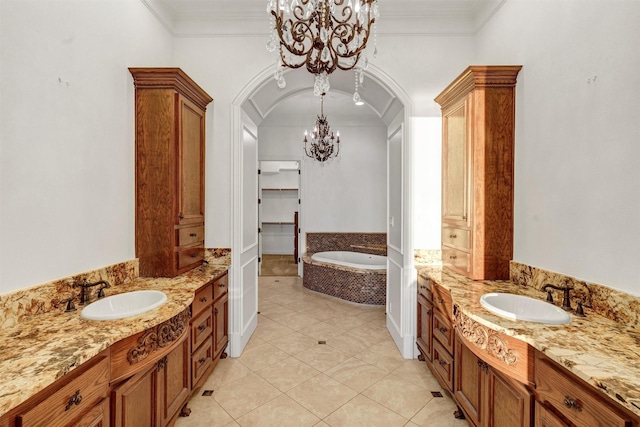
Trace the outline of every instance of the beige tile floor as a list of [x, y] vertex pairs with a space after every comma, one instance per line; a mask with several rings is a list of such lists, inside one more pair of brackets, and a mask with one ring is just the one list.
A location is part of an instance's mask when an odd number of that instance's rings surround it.
[[[222, 359], [202, 388], [195, 392], [189, 403], [192, 412], [189, 417], [177, 419], [176, 427], [225, 426], [333, 426], [385, 426], [427, 426], [442, 427], [467, 426], [466, 421], [453, 418], [455, 406], [449, 396], [433, 397], [432, 391], [443, 391], [424, 363], [402, 358], [386, 328], [384, 308], [360, 306], [305, 290], [300, 277], [261, 277], [259, 281], [259, 318], [257, 328], [241, 357]], [[206, 390], [214, 390], [211, 396], [201, 395]]]

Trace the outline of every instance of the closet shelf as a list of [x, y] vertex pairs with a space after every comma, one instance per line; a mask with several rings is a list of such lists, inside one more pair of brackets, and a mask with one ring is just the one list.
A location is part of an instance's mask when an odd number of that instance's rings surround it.
[[262, 221], [262, 224], [266, 224], [281, 225], [294, 225], [294, 222], [287, 222], [269, 221]]

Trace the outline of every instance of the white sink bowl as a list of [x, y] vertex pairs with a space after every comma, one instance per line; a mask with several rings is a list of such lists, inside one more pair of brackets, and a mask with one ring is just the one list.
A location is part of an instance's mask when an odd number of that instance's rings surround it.
[[86, 306], [80, 313], [81, 317], [90, 320], [111, 320], [124, 318], [140, 314], [158, 307], [167, 301], [167, 296], [163, 292], [155, 290], [142, 290], [124, 293], [111, 296], [98, 300]]
[[546, 324], [557, 325], [568, 324], [571, 320], [571, 316], [564, 310], [554, 305], [544, 301], [524, 296], [505, 293], [486, 293], [480, 298], [480, 302], [483, 307], [489, 311], [502, 317], [512, 320], [519, 320], [535, 322]]

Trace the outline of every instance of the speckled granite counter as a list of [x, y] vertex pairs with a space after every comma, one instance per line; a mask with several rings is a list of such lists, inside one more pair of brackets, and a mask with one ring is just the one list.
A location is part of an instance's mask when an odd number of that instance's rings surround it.
[[13, 327], [2, 329], [0, 335], [0, 417], [6, 413], [75, 368], [116, 342], [161, 323], [180, 313], [191, 304], [195, 291], [207, 282], [224, 274], [229, 266], [214, 264], [197, 268], [175, 278], [140, 278], [108, 289], [108, 295], [143, 289], [155, 289], [167, 293], [168, 301], [160, 307], [138, 316], [109, 321], [91, 321], [80, 318], [80, 309], [74, 312], [67, 313], [55, 311], [32, 316]]
[[508, 281], [473, 281], [441, 267], [432, 266], [420, 268], [417, 273], [424, 278], [429, 278], [450, 291], [453, 302], [461, 312], [478, 323], [498, 332], [525, 342], [560, 364], [605, 394], [614, 401], [640, 416], [640, 333], [637, 329], [620, 324], [594, 313], [592, 310], [585, 308], [586, 318], [572, 316], [572, 320], [570, 324], [555, 326], [523, 321], [512, 321], [498, 316], [484, 309], [480, 304], [480, 296], [489, 292], [504, 292], [528, 296], [543, 300], [546, 294], [532, 287], [517, 285]]

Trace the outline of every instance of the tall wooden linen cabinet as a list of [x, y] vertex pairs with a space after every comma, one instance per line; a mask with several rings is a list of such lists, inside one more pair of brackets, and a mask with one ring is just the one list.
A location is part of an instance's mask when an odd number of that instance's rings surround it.
[[152, 277], [172, 277], [201, 265], [204, 257], [204, 222], [205, 118], [206, 107], [213, 99], [179, 68], [130, 68], [135, 87], [136, 157], [136, 228], [135, 235], [136, 255], [139, 259], [141, 276]]
[[443, 265], [474, 280], [491, 280], [508, 279], [510, 262], [513, 254], [513, 216], [515, 93], [516, 78], [521, 66], [470, 66], [434, 99], [441, 107], [443, 116], [442, 179], [442, 255]]

